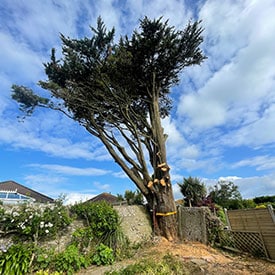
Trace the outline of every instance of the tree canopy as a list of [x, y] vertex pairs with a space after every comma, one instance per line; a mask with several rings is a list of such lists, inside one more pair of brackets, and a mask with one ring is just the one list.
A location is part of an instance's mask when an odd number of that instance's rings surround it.
[[184, 197], [188, 202], [189, 207], [193, 206], [197, 206], [198, 204], [202, 202], [202, 201], [206, 196], [207, 192], [205, 184], [198, 178], [189, 177], [183, 179], [183, 183], [178, 183], [179, 188], [180, 186], [180, 191]]
[[[38, 81], [41, 87], [49, 91], [50, 97], [45, 98], [38, 95], [30, 89], [23, 86], [13, 85], [12, 90], [12, 97], [20, 103], [20, 107], [27, 115], [31, 115], [36, 107], [44, 107], [60, 111], [80, 124], [92, 135], [99, 138], [115, 161], [135, 184], [145, 197], [151, 208], [157, 208], [157, 213], [174, 213], [175, 208], [165, 146], [167, 136], [161, 124], [161, 119], [169, 115], [172, 105], [169, 95], [171, 87], [178, 84], [181, 71], [188, 66], [199, 64], [206, 58], [199, 47], [203, 40], [202, 35], [203, 30], [199, 21], [189, 22], [183, 30], [177, 30], [161, 18], [152, 20], [146, 17], [140, 21], [139, 29], [134, 31], [131, 37], [125, 36], [120, 38], [119, 43], [114, 43], [115, 28], [108, 31], [99, 16], [96, 28], [91, 28], [93, 34], [91, 38], [74, 39], [61, 35], [62, 47], [62, 57], [58, 60], [53, 48], [49, 63], [44, 64], [48, 81]], [[160, 224], [164, 216], [159, 216]]]
[[236, 209], [237, 208], [241, 208], [242, 201], [242, 197], [240, 193], [237, 184], [236, 186], [233, 182], [219, 181], [210, 191], [209, 196], [213, 202], [225, 208], [232, 208]]

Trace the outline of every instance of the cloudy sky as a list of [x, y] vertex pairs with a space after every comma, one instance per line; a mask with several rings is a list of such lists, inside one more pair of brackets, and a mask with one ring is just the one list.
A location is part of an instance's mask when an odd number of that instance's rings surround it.
[[219, 179], [231, 180], [237, 185], [244, 198], [266, 195], [275, 195], [275, 41], [275, 0], [168, 0], [89, 0], [0, 0], [0, 177], [0, 181], [13, 180], [54, 198], [66, 193], [69, 202], [89, 198], [102, 192], [110, 192], [114, 194], [124, 194], [126, 189], [136, 190], [134, 186], [114, 163], [100, 143], [76, 124], [58, 113], [48, 110], [38, 110], [33, 117], [27, 119], [22, 123], [16, 117], [20, 115], [17, 104], [10, 97], [11, 86], [13, 83], [34, 88], [38, 80], [46, 80], [42, 64], [49, 60], [51, 48], [55, 47], [60, 54], [60, 33], [73, 38], [80, 38], [91, 35], [90, 26], [96, 26], [96, 19], [100, 14], [108, 28], [115, 27], [117, 40], [122, 35], [130, 35], [144, 16], [155, 18], [162, 16], [178, 29], [183, 29], [190, 19], [201, 19], [204, 30], [204, 41], [201, 47], [208, 58], [201, 66], [189, 68], [183, 72], [180, 85], [172, 89], [171, 94], [174, 100], [174, 106], [171, 116], [162, 122], [169, 137], [167, 144], [168, 156], [176, 199], [181, 197], [177, 185], [186, 176], [200, 177], [209, 186], [214, 185]]

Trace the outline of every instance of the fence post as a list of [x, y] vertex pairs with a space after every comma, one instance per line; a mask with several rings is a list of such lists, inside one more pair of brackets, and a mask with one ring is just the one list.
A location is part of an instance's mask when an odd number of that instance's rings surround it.
[[230, 221], [228, 215], [227, 209], [225, 208], [224, 207], [224, 211], [226, 219], [228, 225], [228, 229], [231, 230], [231, 226]]
[[272, 205], [268, 204], [267, 207], [273, 221], [274, 224], [275, 222], [275, 218], [274, 211]]

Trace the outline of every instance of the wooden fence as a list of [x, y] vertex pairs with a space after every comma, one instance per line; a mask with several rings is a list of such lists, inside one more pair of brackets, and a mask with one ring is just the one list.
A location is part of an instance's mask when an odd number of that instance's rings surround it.
[[225, 211], [229, 228], [229, 232], [233, 240], [235, 247], [236, 248], [242, 251], [246, 251], [251, 253], [260, 255], [264, 254], [264, 256], [270, 259], [275, 260], [275, 218], [274, 211], [271, 205], [266, 208], [257, 209], [253, 209], [231, 210]]

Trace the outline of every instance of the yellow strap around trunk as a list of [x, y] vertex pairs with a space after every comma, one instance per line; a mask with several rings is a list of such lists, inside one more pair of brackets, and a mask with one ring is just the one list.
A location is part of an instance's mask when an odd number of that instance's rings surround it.
[[173, 215], [177, 213], [177, 211], [172, 211], [174, 212], [160, 213], [156, 213], [156, 216], [166, 216]]

